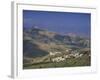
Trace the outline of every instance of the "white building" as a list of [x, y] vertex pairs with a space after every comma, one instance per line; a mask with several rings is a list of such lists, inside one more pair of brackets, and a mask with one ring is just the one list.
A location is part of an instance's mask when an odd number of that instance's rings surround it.
[[66, 52], [68, 52], [72, 50], [73, 49], [66, 49]]
[[52, 59], [53, 62], [57, 62], [64, 61], [66, 59], [61, 57], [57, 57]]
[[49, 55], [52, 56], [59, 54], [61, 54], [61, 52], [50, 52]]
[[78, 58], [83, 56], [83, 54], [80, 54], [78, 51], [77, 53], [71, 54], [69, 55], [72, 57]]
[[68, 55], [64, 55], [65, 60], [66, 59], [71, 57]]

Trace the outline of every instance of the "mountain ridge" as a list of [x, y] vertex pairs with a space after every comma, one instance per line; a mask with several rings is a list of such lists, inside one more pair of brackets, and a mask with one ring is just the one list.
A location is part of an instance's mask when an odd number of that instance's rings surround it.
[[[27, 56], [34, 57], [34, 53], [36, 56], [40, 56], [43, 55], [43, 56], [47, 54], [49, 54], [50, 50], [51, 51], [57, 50], [56, 51], [62, 50], [61, 51], [66, 50], [66, 48], [70, 48], [67, 46], [71, 46], [72, 49], [72, 47], [77, 48], [81, 48], [88, 47], [86, 48], [90, 47], [90, 40], [86, 38], [75, 35], [74, 36], [70, 34], [69, 36], [69, 34], [63, 35], [59, 33], [54, 32], [43, 29], [39, 29], [38, 27], [33, 27], [29, 29], [28, 30], [24, 28], [23, 32], [24, 46], [23, 44], [24, 48], [23, 52], [24, 50], [24, 55]], [[39, 52], [39, 55], [38, 54]]]

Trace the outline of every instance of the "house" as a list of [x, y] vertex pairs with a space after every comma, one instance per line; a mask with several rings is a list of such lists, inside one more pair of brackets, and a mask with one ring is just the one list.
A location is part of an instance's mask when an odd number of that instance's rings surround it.
[[72, 53], [71, 52], [70, 57], [73, 57], [78, 58], [83, 56], [83, 54], [81, 54], [78, 52], [76, 53]]
[[66, 52], [69, 52], [73, 49], [66, 49]]
[[83, 55], [84, 54], [80, 54], [79, 57], [82, 57]]
[[71, 57], [68, 55], [64, 55], [65, 60], [66, 59]]
[[53, 58], [52, 61], [53, 62], [57, 62], [64, 61], [66, 59], [62, 57], [55, 57], [57, 58]]
[[49, 52], [49, 53], [50, 56], [54, 56], [58, 54], [61, 54], [61, 52]]

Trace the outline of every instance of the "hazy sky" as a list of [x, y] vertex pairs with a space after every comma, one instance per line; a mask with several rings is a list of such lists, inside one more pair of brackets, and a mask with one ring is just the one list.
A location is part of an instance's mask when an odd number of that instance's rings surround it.
[[48, 31], [54, 31], [59, 33], [66, 34], [71, 33], [84, 36], [90, 36], [91, 22], [90, 24], [91, 20], [91, 14], [87, 13], [78, 13], [62, 12], [57, 12], [39, 11], [23, 10], [23, 23], [24, 27], [28, 28], [34, 26], [38, 26], [38, 28], [50, 30]]

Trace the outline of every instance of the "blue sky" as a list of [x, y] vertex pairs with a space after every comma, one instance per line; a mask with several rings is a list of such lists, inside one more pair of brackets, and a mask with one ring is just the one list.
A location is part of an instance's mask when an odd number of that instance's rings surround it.
[[33, 27], [34, 26], [38, 26], [38, 28], [45, 29], [50, 30], [48, 31], [53, 31], [58, 33], [65, 34], [72, 33], [78, 35], [86, 36], [90, 36], [91, 24], [91, 14], [87, 13], [76, 13], [72, 12], [74, 13], [66, 12], [59, 12], [43, 11], [23, 10], [23, 26], [27, 28]]

